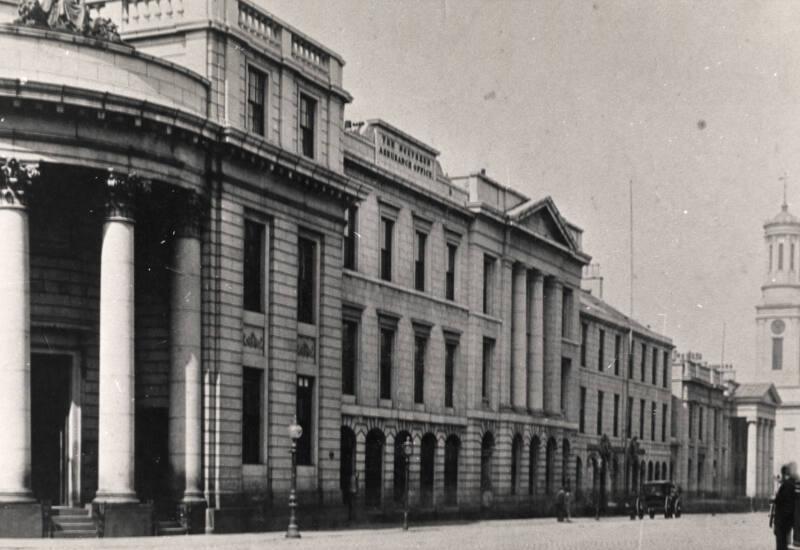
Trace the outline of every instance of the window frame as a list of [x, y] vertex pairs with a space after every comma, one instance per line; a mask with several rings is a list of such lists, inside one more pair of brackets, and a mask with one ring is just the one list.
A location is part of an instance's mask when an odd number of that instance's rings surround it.
[[381, 212], [379, 225], [379, 278], [384, 281], [389, 282], [393, 282], [395, 242], [396, 217], [388, 215], [385, 212]]
[[356, 203], [352, 203], [345, 208], [345, 225], [343, 235], [343, 260], [342, 264], [344, 269], [348, 269], [356, 272], [358, 268], [358, 218], [359, 208]]
[[[296, 378], [296, 384], [295, 407], [297, 423], [302, 426], [303, 430], [301, 437], [298, 439], [296, 448], [297, 466], [313, 466], [315, 463], [315, 409], [315, 385], [316, 377], [302, 374], [298, 374]], [[307, 422], [304, 426], [303, 417], [306, 415], [300, 413], [301, 400], [300, 397], [301, 388], [308, 388], [308, 394], [307, 403], [308, 409]], [[305, 447], [307, 444], [307, 461], [305, 455], [306, 451]], [[300, 382], [305, 382], [307, 386], [302, 386]]]
[[600, 328], [599, 330], [598, 351], [598, 372], [605, 372], [605, 346], [606, 334], [604, 329]]
[[603, 412], [605, 392], [601, 390], [598, 390], [597, 397], [597, 416], [596, 435], [602, 435], [603, 431]]
[[427, 288], [427, 269], [428, 241], [429, 233], [415, 226], [414, 237], [414, 289], [419, 292], [426, 292]]
[[[259, 465], [265, 463], [265, 455], [263, 450], [264, 436], [264, 369], [242, 365], [242, 390], [241, 407], [242, 411], [241, 430], [242, 437], [241, 442], [241, 457], [243, 465]], [[249, 396], [257, 393], [256, 402], [250, 407], [246, 406], [249, 401]], [[248, 418], [256, 420], [254, 427], [249, 427]], [[255, 441], [248, 445], [247, 441], [251, 437], [255, 437]], [[255, 452], [255, 460], [249, 455], [248, 451]], [[249, 376], [255, 376], [255, 384], [253, 379], [247, 382]], [[257, 413], [247, 413], [249, 409], [257, 410]]]
[[[358, 393], [359, 373], [360, 369], [361, 333], [361, 319], [362, 309], [343, 304], [342, 311], [342, 395], [355, 397]], [[346, 370], [344, 365], [346, 360], [345, 353], [345, 324], [355, 325], [355, 332], [354, 337], [352, 369], [351, 375], [352, 379], [352, 393], [347, 393], [345, 385], [345, 374]]]
[[586, 387], [581, 386], [579, 396], [579, 433], [585, 433], [585, 424], [586, 402]]
[[[378, 372], [379, 378], [378, 380], [379, 400], [392, 402], [395, 388], [394, 380], [398, 331], [398, 325], [399, 317], [394, 315], [379, 311], [378, 316], [379, 325], [378, 338]], [[384, 335], [390, 332], [389, 345], [389, 353], [387, 358], [384, 352]], [[388, 392], [383, 391], [388, 388]]]
[[497, 276], [497, 265], [498, 259], [490, 254], [484, 253], [483, 257], [482, 300], [482, 313], [486, 315], [493, 316], [495, 308], [494, 305], [494, 288]]
[[[246, 91], [245, 106], [246, 104], [246, 130], [265, 139], [269, 138], [269, 94], [271, 78], [270, 72], [262, 67], [252, 62], [247, 62], [246, 83], [245, 87]], [[263, 86], [261, 90], [262, 101], [261, 108], [261, 131], [253, 127], [253, 123], [256, 119], [252, 111], [254, 103], [251, 98], [251, 93], [253, 90], [253, 84], [252, 79], [254, 74], [263, 77]]]
[[[297, 133], [298, 153], [305, 158], [316, 160], [318, 157], [318, 144], [319, 112], [320, 98], [316, 95], [304, 89], [298, 90], [297, 117], [298, 122], [297, 127]], [[311, 131], [310, 154], [306, 151], [305, 130], [303, 118], [303, 101], [304, 99], [313, 103], [313, 114]]]
[[483, 404], [488, 405], [491, 401], [492, 379], [494, 361], [494, 357], [496, 341], [492, 338], [483, 336], [482, 352], [481, 373], [481, 381], [482, 385], [481, 392], [481, 397]]
[[[242, 245], [242, 310], [264, 315], [266, 311], [267, 294], [268, 290], [266, 278], [268, 235], [268, 225], [265, 221], [244, 215]], [[255, 226], [259, 229], [258, 256], [258, 266], [253, 268], [252, 273], [248, 267], [248, 250], [252, 249], [248, 247], [248, 226]], [[258, 309], [253, 309], [248, 297], [248, 285], [257, 281], [257, 295]], [[257, 271], [254, 278], [250, 277]]]
[[456, 379], [460, 350], [460, 334], [454, 333], [443, 329], [444, 343], [444, 405], [446, 409], [451, 409], [455, 408], [456, 394], [455, 389]]
[[[313, 326], [317, 326], [319, 322], [320, 283], [321, 269], [320, 263], [321, 259], [321, 250], [322, 242], [319, 238], [312, 236], [305, 232], [301, 231], [298, 233], [297, 250], [298, 267], [297, 282], [297, 323]], [[312, 267], [310, 306], [311, 321], [305, 320], [308, 319], [300, 314], [305, 309], [301, 307], [303, 298], [303, 294], [301, 286], [301, 241], [311, 243], [312, 247]]]
[[445, 299], [449, 301], [455, 301], [456, 291], [456, 279], [459, 244], [451, 240], [446, 240], [446, 246], [447, 254], [445, 276]]

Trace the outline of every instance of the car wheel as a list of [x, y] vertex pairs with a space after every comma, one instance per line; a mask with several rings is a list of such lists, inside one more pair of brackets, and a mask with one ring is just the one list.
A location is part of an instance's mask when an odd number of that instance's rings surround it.
[[665, 519], [669, 519], [670, 517], [670, 505], [669, 498], [665, 498], [664, 509], [664, 515]]
[[674, 515], [677, 519], [681, 517], [681, 505], [680, 501], [676, 501], [675, 505], [674, 506]]
[[637, 514], [639, 519], [643, 519], [645, 511], [644, 506], [638, 498], [637, 501]]

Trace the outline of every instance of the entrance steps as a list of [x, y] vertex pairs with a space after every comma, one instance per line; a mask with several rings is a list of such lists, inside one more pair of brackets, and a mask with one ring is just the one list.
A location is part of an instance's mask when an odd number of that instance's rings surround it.
[[51, 509], [51, 534], [52, 538], [97, 538], [98, 532], [96, 519], [92, 517], [90, 510], [82, 508], [74, 508], [62, 506], [56, 506]]
[[188, 534], [186, 529], [179, 521], [172, 519], [167, 520], [159, 520], [156, 524], [156, 535], [161, 536], [171, 536], [184, 535]]

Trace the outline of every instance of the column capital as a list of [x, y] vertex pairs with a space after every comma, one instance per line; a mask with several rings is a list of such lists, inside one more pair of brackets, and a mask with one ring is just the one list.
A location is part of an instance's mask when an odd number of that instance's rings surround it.
[[175, 231], [177, 237], [199, 238], [202, 232], [202, 227], [203, 219], [206, 209], [206, 203], [203, 197], [199, 193], [192, 191], [184, 191], [177, 195], [175, 203]]
[[23, 207], [27, 206], [28, 200], [28, 196], [33, 180], [39, 175], [38, 164], [22, 164], [15, 157], [4, 161], [0, 159], [0, 207]]
[[147, 192], [150, 188], [150, 182], [134, 173], [124, 174], [116, 173], [113, 168], [109, 168], [105, 180], [105, 184], [107, 189], [106, 202], [106, 218], [125, 218], [134, 220], [135, 201], [136, 197], [139, 192]]

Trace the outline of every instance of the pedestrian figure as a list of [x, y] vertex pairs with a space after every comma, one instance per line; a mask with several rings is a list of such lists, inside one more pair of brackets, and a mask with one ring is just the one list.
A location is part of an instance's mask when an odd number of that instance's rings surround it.
[[556, 496], [556, 504], [557, 522], [563, 522], [564, 520], [565, 510], [566, 492], [564, 487], [562, 486], [559, 490]]
[[776, 539], [776, 546], [777, 550], [786, 550], [788, 547], [788, 543], [794, 519], [795, 503], [795, 481], [793, 477], [792, 468], [788, 465], [781, 466], [781, 483], [774, 500], [774, 524], [773, 529]]
[[564, 505], [566, 520], [567, 523], [571, 523], [571, 502], [572, 496], [570, 488], [569, 483], [567, 483], [565, 489]]

